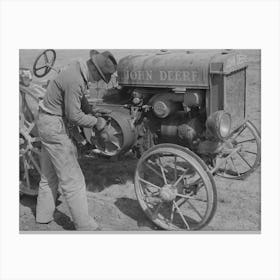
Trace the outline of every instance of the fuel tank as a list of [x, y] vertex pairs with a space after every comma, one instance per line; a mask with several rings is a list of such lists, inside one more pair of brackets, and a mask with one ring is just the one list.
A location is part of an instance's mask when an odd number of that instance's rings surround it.
[[117, 68], [118, 74], [118, 83], [122, 86], [147, 87], [176, 88], [176, 87], [193, 88], [209, 88], [210, 74], [226, 74], [246, 67], [247, 60], [245, 56], [241, 55], [234, 51], [177, 51], [163, 51], [153, 54], [131, 55], [125, 57], [120, 60]]

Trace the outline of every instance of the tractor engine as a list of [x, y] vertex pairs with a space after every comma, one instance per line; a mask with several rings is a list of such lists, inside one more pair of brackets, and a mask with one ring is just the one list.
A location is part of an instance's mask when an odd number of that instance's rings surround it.
[[[188, 93], [177, 93], [167, 90], [160, 90], [160, 92], [156, 89], [137, 89], [132, 92], [132, 97], [131, 99], [134, 107], [138, 105], [139, 110], [143, 113], [141, 121], [136, 122], [136, 127], [138, 131], [138, 146], [141, 151], [145, 150], [155, 144], [168, 142], [190, 147], [193, 149], [197, 141], [203, 134], [206, 115], [204, 108], [205, 99], [205, 95], [202, 90], [189, 90]], [[143, 107], [147, 111], [143, 112]]]
[[160, 119], [160, 129], [159, 138], [160, 142], [170, 142], [186, 146], [193, 146], [196, 140], [201, 134], [203, 130], [205, 119], [205, 113], [202, 108], [203, 100], [203, 92], [198, 90], [195, 91], [191, 90], [187, 93], [173, 93], [157, 94], [152, 97], [149, 102], [151, 105], [152, 110], [155, 116]]
[[200, 154], [214, 153], [218, 143], [225, 140], [232, 128], [238, 126], [244, 120], [246, 91], [246, 57], [232, 51], [212, 52], [168, 51], [158, 53], [126, 56], [120, 60], [117, 68], [118, 76], [118, 83], [121, 88], [117, 94], [117, 102], [105, 101], [101, 106], [112, 109], [113, 113], [108, 121], [109, 125], [101, 135], [87, 136], [103, 154], [113, 156], [131, 149], [139, 155], [152, 146], [161, 143], [173, 143], [185, 146]]
[[113, 110], [108, 120], [108, 125], [102, 133], [95, 132], [95, 135], [87, 135], [90, 130], [85, 129], [88, 140], [97, 147], [101, 153], [108, 156], [112, 156], [124, 153], [131, 149], [135, 152], [138, 157], [146, 150], [156, 144], [163, 143], [174, 143], [194, 149], [200, 138], [204, 136], [206, 115], [204, 108], [205, 98], [205, 93], [200, 90], [191, 90], [187, 93], [173, 93], [168, 91], [160, 93], [155, 90], [138, 89], [132, 91], [129, 89], [125, 92], [125, 96], [129, 96], [129, 99], [124, 102], [124, 105], [108, 103], [97, 106]]

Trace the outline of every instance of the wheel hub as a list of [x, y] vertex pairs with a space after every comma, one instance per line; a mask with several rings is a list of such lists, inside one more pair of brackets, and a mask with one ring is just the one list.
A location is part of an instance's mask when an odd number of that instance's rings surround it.
[[111, 136], [108, 131], [104, 130], [106, 131], [103, 131], [100, 135], [100, 139], [101, 139], [106, 142], [110, 141], [111, 140]]
[[236, 145], [236, 144], [231, 141], [225, 141], [223, 144], [223, 146], [221, 150], [221, 151], [223, 155], [226, 155], [230, 154]]
[[161, 189], [160, 192], [160, 196], [163, 201], [168, 201], [166, 202], [173, 201], [176, 197], [177, 193], [177, 189], [175, 188], [171, 185], [167, 184], [168, 185], [164, 185]]

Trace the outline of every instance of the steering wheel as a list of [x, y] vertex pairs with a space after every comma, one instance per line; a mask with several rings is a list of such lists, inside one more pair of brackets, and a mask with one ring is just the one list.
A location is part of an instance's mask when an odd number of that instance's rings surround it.
[[33, 72], [36, 77], [41, 78], [47, 75], [53, 67], [54, 64], [56, 59], [56, 54], [55, 50], [51, 49], [47, 49], [36, 58], [34, 63], [33, 66]]

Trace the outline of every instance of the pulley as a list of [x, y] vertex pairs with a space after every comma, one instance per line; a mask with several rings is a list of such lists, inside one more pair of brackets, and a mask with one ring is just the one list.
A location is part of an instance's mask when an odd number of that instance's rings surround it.
[[88, 128], [84, 128], [84, 133], [86, 137], [88, 142], [94, 145], [101, 154], [108, 156], [115, 156], [126, 152], [132, 147], [136, 140], [136, 132], [134, 126], [131, 121], [130, 114], [120, 111], [113, 111], [108, 119], [108, 125], [100, 132], [94, 131]]

